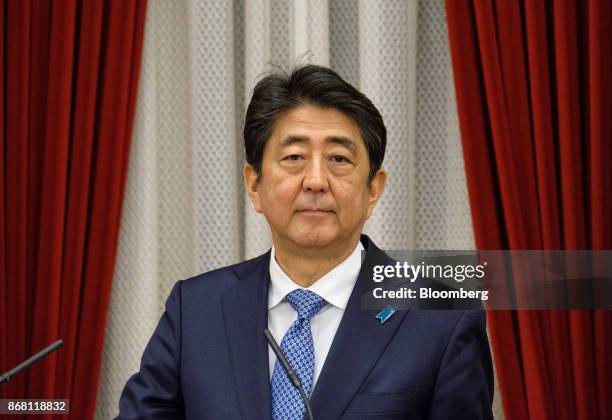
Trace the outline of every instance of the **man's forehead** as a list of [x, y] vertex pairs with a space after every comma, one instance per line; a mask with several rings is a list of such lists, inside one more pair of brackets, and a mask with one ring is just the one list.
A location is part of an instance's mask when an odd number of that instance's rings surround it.
[[328, 144], [335, 144], [343, 146], [352, 150], [356, 150], [360, 144], [365, 147], [359, 128], [355, 121], [341, 111], [331, 108], [326, 108], [309, 105], [304, 105], [285, 113], [278, 118], [273, 126], [272, 137], [276, 140], [277, 146], [283, 148], [296, 143], [307, 143], [317, 141], [322, 141]]

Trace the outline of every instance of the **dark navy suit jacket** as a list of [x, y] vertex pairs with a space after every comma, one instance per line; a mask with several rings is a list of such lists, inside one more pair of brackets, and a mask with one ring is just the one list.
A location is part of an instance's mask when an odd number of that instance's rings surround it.
[[[311, 397], [311, 404], [315, 420], [353, 419], [492, 419], [493, 378], [491, 357], [485, 329], [485, 315], [483, 311], [455, 310], [417, 310], [399, 311], [382, 324], [375, 317], [377, 311], [362, 310], [359, 297], [368, 293], [371, 281], [365, 273], [374, 263], [388, 258], [368, 237], [361, 236], [367, 253], [359, 276]], [[267, 319], [270, 252], [254, 259], [203, 274], [176, 284], [167, 300], [165, 312], [143, 354], [139, 372], [129, 379], [121, 396], [119, 419], [243, 419], [264, 420], [272, 418], [267, 343], [263, 334]]]

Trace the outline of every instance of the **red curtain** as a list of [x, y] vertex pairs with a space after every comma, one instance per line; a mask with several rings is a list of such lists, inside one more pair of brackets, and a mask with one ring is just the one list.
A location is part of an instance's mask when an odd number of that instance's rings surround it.
[[[481, 0], [446, 0], [446, 9], [465, 164], [477, 247], [483, 249], [612, 249], [612, 3], [608, 0], [501, 1]], [[506, 419], [612, 419], [612, 313], [608, 311], [573, 311], [490, 311], [488, 315], [497, 373]]]
[[124, 189], [143, 41], [146, 0], [14, 0], [0, 0], [0, 58], [0, 230], [0, 370], [4, 372], [59, 338], [64, 339], [64, 346], [54, 354], [13, 379], [0, 389], [1, 398], [70, 398], [70, 418], [79, 419], [93, 418]]

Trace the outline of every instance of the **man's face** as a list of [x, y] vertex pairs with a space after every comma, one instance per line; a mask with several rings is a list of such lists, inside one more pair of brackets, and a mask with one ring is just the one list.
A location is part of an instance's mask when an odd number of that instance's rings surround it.
[[368, 189], [369, 160], [368, 153], [356, 123], [338, 110], [309, 105], [304, 105], [285, 113], [276, 121], [272, 134], [265, 147], [262, 163], [262, 175], [260, 180], [251, 165], [246, 165], [244, 171], [245, 184], [256, 211], [264, 214], [270, 226], [275, 244], [296, 249], [317, 248], [331, 249], [350, 244], [354, 245], [384, 188], [386, 174], [381, 170], [376, 173]]

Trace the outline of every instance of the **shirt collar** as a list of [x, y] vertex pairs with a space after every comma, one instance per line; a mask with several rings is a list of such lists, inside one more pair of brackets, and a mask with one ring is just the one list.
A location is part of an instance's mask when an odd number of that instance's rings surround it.
[[[346, 307], [361, 268], [361, 252], [365, 249], [359, 240], [351, 255], [330, 271], [306, 289], [315, 293], [332, 305], [344, 310]], [[281, 268], [278, 264], [275, 258], [275, 249], [273, 245], [271, 252], [269, 269], [271, 281], [268, 300], [268, 309], [271, 309], [279, 304], [285, 297], [289, 293], [301, 287], [295, 283]]]

